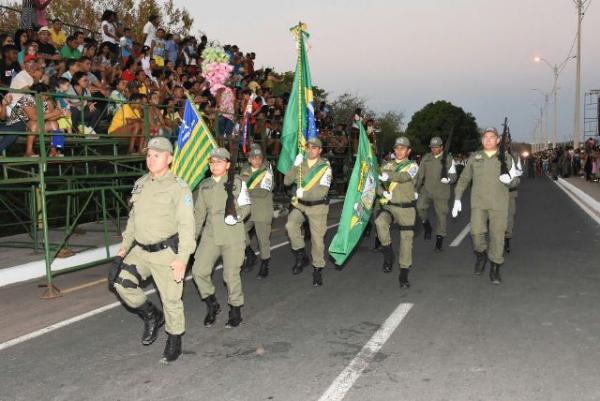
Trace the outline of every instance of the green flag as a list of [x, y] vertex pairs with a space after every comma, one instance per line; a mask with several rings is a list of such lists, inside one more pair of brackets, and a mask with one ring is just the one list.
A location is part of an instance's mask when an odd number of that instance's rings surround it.
[[329, 252], [337, 265], [342, 265], [358, 242], [370, 218], [375, 203], [378, 172], [378, 164], [377, 159], [370, 144], [363, 125], [359, 122], [359, 145], [356, 159], [346, 194], [338, 229], [329, 247]]
[[291, 92], [285, 112], [281, 135], [281, 143], [282, 147], [277, 164], [277, 168], [282, 174], [286, 174], [293, 164], [295, 158], [299, 151], [303, 153], [306, 140], [317, 136], [317, 133], [314, 114], [314, 108], [311, 76], [305, 46], [305, 39], [309, 36], [306, 30], [306, 25], [300, 22], [298, 25], [290, 29], [296, 38], [298, 51], [298, 59]]

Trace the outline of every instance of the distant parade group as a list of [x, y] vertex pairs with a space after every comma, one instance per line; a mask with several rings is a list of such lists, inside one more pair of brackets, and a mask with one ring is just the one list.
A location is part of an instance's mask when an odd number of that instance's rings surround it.
[[[226, 327], [235, 328], [242, 322], [241, 308], [245, 303], [240, 272], [251, 270], [257, 259], [248, 234], [253, 228], [258, 240], [260, 266], [257, 279], [268, 277], [271, 246], [270, 239], [274, 210], [273, 196], [274, 172], [259, 147], [252, 147], [248, 153], [248, 162], [237, 175], [229, 150], [217, 147], [211, 151], [209, 160], [210, 176], [201, 181], [193, 195], [187, 183], [170, 171], [174, 148], [167, 138], [154, 137], [148, 143], [146, 160], [148, 173], [135, 182], [130, 199], [131, 210], [118, 255], [109, 273], [109, 282], [124, 303], [145, 321], [141, 344], [149, 345], [156, 341], [161, 326], [165, 325], [167, 338], [162, 360], [168, 363], [176, 360], [182, 354], [182, 336], [185, 331], [183, 285], [190, 255], [194, 254], [192, 276], [207, 310], [204, 324], [207, 328], [214, 324], [222, 308], [216, 297], [212, 275], [218, 260], [222, 260], [223, 280], [227, 288], [229, 311]], [[390, 231], [394, 224], [399, 228], [398, 258], [400, 288], [410, 288], [408, 276], [413, 263], [413, 241], [417, 219], [422, 224], [426, 241], [435, 236], [435, 251], [442, 251], [447, 231], [448, 213], [455, 217], [463, 210], [463, 193], [471, 186], [470, 227], [475, 257], [474, 273], [481, 276], [489, 259], [489, 279], [495, 284], [501, 284], [500, 269], [504, 261], [504, 252], [509, 252], [514, 219], [517, 190], [522, 172], [519, 159], [500, 146], [501, 137], [495, 128], [486, 128], [481, 137], [482, 149], [472, 153], [459, 177], [454, 160], [440, 137], [430, 139], [430, 150], [418, 164], [411, 159], [411, 142], [406, 136], [395, 139], [392, 160], [381, 165], [378, 176], [377, 195], [370, 225], [374, 225], [383, 259], [383, 272], [392, 273], [395, 258]], [[323, 286], [323, 270], [326, 266], [324, 241], [329, 210], [329, 191], [333, 178], [330, 163], [321, 156], [322, 142], [316, 137], [307, 140], [304, 154], [299, 152], [284, 179], [285, 186], [297, 185], [285, 226], [293, 256], [292, 274], [297, 275], [312, 263], [312, 285]], [[153, 279], [163, 304], [163, 312], [149, 300], [141, 287], [148, 278]], [[436, 226], [429, 221], [429, 208], [433, 205]], [[310, 258], [306, 250], [305, 236], [310, 231]], [[449, 205], [453, 183], [455, 187], [451, 213]]]

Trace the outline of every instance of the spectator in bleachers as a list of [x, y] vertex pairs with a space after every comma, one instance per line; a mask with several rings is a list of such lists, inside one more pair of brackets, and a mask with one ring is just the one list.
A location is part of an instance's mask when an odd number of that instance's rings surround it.
[[[145, 96], [138, 94], [131, 94], [128, 104], [123, 104], [115, 113], [108, 130], [108, 134], [118, 136], [129, 137], [128, 153], [132, 154], [136, 153], [141, 154], [145, 145], [145, 141], [143, 135], [143, 115], [142, 106], [145, 101]], [[136, 152], [136, 144], [138, 144]]]
[[156, 37], [156, 29], [157, 31], [156, 25], [158, 22], [158, 16], [154, 14], [149, 16], [148, 21], [143, 28], [143, 45], [149, 49], [149, 57], [152, 57], [153, 53], [154, 45]]
[[101, 25], [100, 29], [101, 35], [101, 46], [107, 46], [111, 54], [109, 59], [115, 63], [120, 52], [119, 45], [119, 38], [117, 34], [116, 22], [117, 20], [117, 15], [114, 11], [110, 10], [105, 10], [101, 18]]
[[25, 57], [27, 56], [31, 56], [37, 59], [38, 43], [33, 41], [30, 41], [26, 42], [22, 50], [19, 52], [18, 57], [18, 61], [22, 66], [25, 62]]
[[131, 35], [131, 30], [128, 28], [123, 28], [123, 36], [119, 39], [121, 62], [125, 66], [129, 61], [129, 59], [133, 52], [133, 41]]
[[6, 45], [2, 47], [2, 58], [0, 61], [0, 86], [10, 87], [11, 82], [14, 77], [21, 71], [21, 67], [17, 60], [18, 52], [16, 46], [12, 45]]
[[81, 57], [81, 53], [78, 48], [77, 38], [72, 35], [67, 37], [65, 43], [60, 50], [60, 54], [61, 58], [67, 60], [71, 59], [73, 60], [77, 60]]
[[23, 29], [19, 29], [15, 31], [14, 38], [15, 45], [20, 53], [21, 49], [22, 50], [25, 44], [28, 40], [27, 32]]
[[[84, 99], [71, 98], [69, 99], [71, 116], [73, 127], [80, 132], [82, 132], [86, 135], [95, 135], [94, 127], [96, 126], [99, 116], [98, 110], [96, 106], [96, 102], [89, 101]], [[74, 74], [71, 82], [71, 86], [67, 94], [72, 96], [81, 97], [90, 97], [91, 95], [89, 88], [91, 85], [88, 74], [84, 71], [79, 71]]]
[[61, 49], [65, 44], [67, 39], [67, 35], [62, 29], [62, 23], [60, 19], [56, 18], [52, 20], [52, 25], [50, 29], [50, 42], [54, 45], [56, 49]]

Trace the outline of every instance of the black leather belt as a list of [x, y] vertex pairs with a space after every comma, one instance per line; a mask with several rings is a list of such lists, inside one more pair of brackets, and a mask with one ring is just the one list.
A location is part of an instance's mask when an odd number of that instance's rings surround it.
[[411, 201], [413, 202], [401, 203], [396, 203], [388, 202], [387, 205], [394, 206], [402, 208], [412, 208], [416, 207], [416, 201]]
[[145, 251], [150, 252], [157, 252], [161, 251], [170, 247], [176, 254], [178, 251], [178, 241], [179, 243], [178, 232], [165, 240], [154, 244], [142, 244], [136, 241], [134, 243]]
[[516, 188], [511, 188], [510, 187], [509, 192], [514, 192], [518, 190], [518, 188], [514, 187]]
[[329, 204], [329, 199], [328, 198], [324, 199], [315, 201], [307, 201], [300, 199], [298, 199], [298, 203], [299, 203], [305, 206], [314, 206], [324, 204]]

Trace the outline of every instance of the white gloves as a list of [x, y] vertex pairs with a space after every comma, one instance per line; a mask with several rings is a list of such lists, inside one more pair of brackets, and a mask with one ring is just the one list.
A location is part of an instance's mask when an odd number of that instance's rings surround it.
[[513, 177], [519, 177], [522, 175], [522, 171], [513, 161], [513, 163], [509, 172], [510, 176]]
[[385, 182], [389, 180], [389, 175], [387, 173], [383, 173], [378, 176], [378, 177], [380, 181]]
[[227, 225], [232, 226], [238, 223], [238, 221], [234, 216], [230, 215], [227, 215], [224, 220]]
[[503, 184], [508, 185], [509, 185], [512, 180], [511, 175], [509, 174], [503, 174], [499, 176], [499, 179]]
[[418, 192], [415, 192], [414, 195], [415, 196], [415, 200], [418, 200], [419, 196]]
[[451, 174], [456, 174], [456, 169], [455, 165], [456, 165], [454, 160], [452, 160], [452, 162], [451, 166], [448, 170], [448, 173]]
[[460, 200], [455, 200], [454, 203], [452, 210], [452, 217], [455, 218], [458, 216], [459, 212], [461, 212], [462, 208], [462, 204]]
[[441, 183], [445, 184], [449, 184], [450, 183], [450, 179], [446, 177], [440, 179]]
[[296, 193], [296, 197], [299, 199], [301, 199], [303, 196], [304, 189], [302, 187], [298, 187], [300, 188], [297, 188]]
[[385, 198], [389, 201], [393, 200], [392, 199], [392, 194], [388, 191], [384, 191], [383, 194], [384, 198]]
[[304, 157], [300, 152], [296, 157], [294, 161], [294, 166], [298, 166], [303, 163]]

